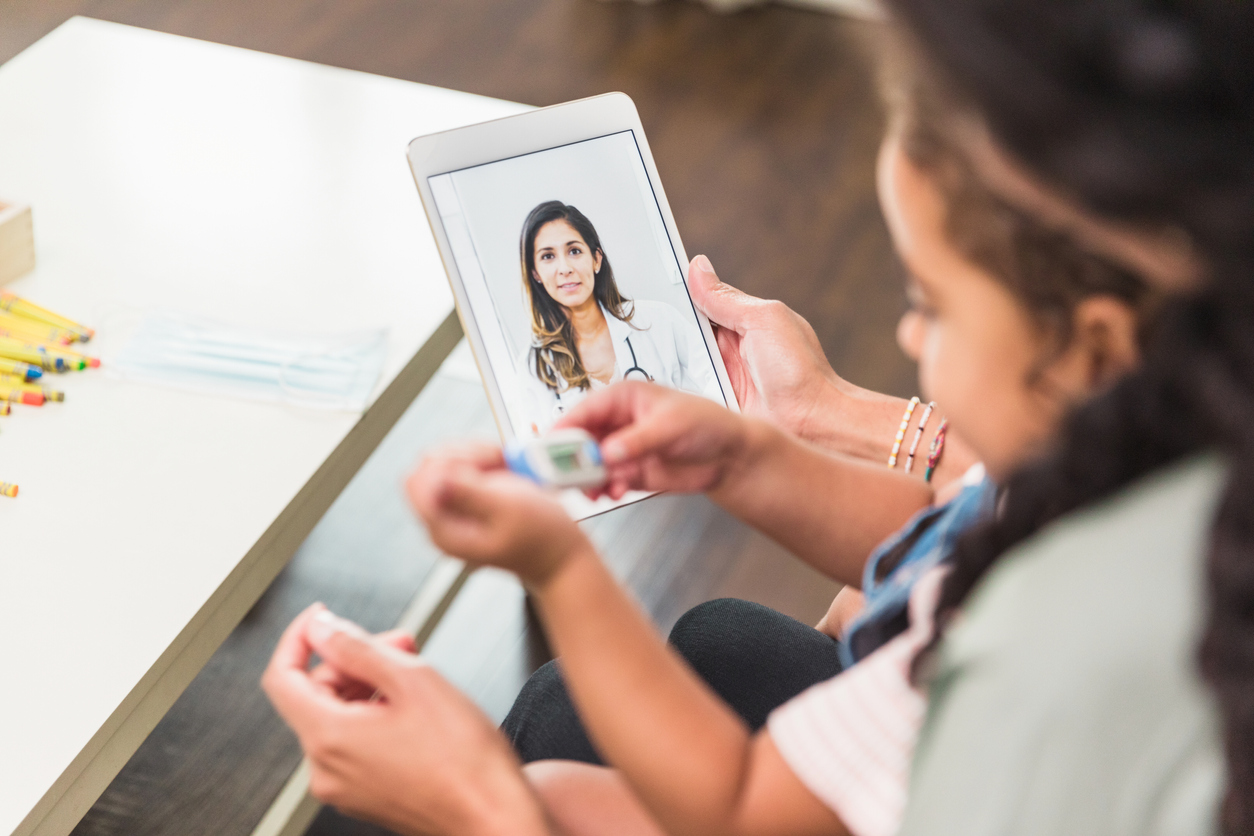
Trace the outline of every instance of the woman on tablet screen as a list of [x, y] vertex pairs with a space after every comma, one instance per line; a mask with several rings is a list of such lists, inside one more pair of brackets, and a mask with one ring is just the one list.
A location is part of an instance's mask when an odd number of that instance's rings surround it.
[[626, 299], [619, 290], [608, 258], [592, 223], [576, 207], [554, 200], [536, 205], [524, 223], [520, 244], [523, 281], [531, 307], [532, 343], [523, 359], [529, 428], [536, 436], [544, 432], [563, 413], [592, 391], [624, 379], [643, 379], [722, 401], [712, 364], [699, 329], [672, 306], [658, 301]]

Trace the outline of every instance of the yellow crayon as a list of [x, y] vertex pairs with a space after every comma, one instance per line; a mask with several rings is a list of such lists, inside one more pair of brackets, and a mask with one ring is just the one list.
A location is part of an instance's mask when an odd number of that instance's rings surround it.
[[64, 329], [5, 313], [0, 312], [0, 335], [42, 343], [50, 343], [63, 346], [78, 342], [77, 335]]
[[[101, 363], [98, 359], [70, 349], [60, 344], [51, 344], [44, 342], [18, 339], [24, 346], [54, 357], [60, 357], [66, 360], [67, 365], [77, 369], [98, 367]], [[12, 340], [15, 338], [0, 336], [0, 340]]]
[[0, 416], [8, 416], [11, 412], [11, 405], [7, 402], [0, 403]]
[[43, 406], [46, 399], [44, 395], [40, 392], [28, 392], [23, 390], [10, 387], [0, 386], [0, 400], [24, 404], [34, 406]]
[[0, 495], [8, 497], [14, 497], [18, 496], [19, 486], [12, 483], [0, 482]]
[[28, 381], [38, 379], [42, 376], [42, 369], [38, 366], [16, 361], [0, 356], [0, 372], [24, 377]]
[[0, 374], [0, 387], [6, 387], [32, 393], [42, 394], [47, 401], [62, 402], [66, 399], [64, 392], [32, 383], [25, 382], [21, 377], [14, 375]]
[[80, 356], [72, 356], [6, 337], [0, 337], [0, 357], [23, 362], [37, 366], [43, 370], [61, 372], [88, 368], [88, 361]]
[[0, 338], [0, 357], [22, 362], [48, 371], [56, 370], [56, 366], [49, 358], [38, 351], [23, 344], [11, 341], [6, 338]]
[[45, 345], [35, 346], [36, 347], [46, 351], [50, 354], [63, 357], [81, 362], [83, 364], [78, 368], [94, 368], [99, 367], [100, 363], [99, 359], [69, 349], [58, 345]]
[[72, 332], [77, 335], [79, 341], [86, 342], [94, 335], [94, 331], [66, 318], [32, 303], [7, 291], [0, 291], [0, 310], [8, 311], [14, 315], [46, 323]]

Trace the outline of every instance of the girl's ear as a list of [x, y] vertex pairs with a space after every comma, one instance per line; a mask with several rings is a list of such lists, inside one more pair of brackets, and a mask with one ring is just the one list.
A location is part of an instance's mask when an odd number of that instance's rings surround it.
[[594, 276], [600, 273], [603, 260], [603, 250], [599, 248], [595, 252], [594, 268]]
[[1083, 383], [1090, 391], [1110, 385], [1120, 377], [1134, 369], [1140, 363], [1141, 353], [1138, 339], [1139, 323], [1136, 311], [1125, 302], [1113, 296], [1101, 295], [1085, 299], [1076, 307], [1073, 318], [1073, 337], [1071, 351], [1080, 352], [1078, 369], [1087, 379]]
[[922, 352], [925, 338], [926, 324], [922, 315], [913, 308], [905, 312], [899, 321], [896, 332], [896, 338], [899, 347], [910, 361], [918, 362]]

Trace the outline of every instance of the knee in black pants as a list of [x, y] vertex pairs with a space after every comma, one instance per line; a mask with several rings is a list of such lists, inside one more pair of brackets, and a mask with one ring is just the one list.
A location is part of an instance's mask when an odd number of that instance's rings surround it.
[[500, 728], [510, 740], [523, 763], [551, 759], [575, 760], [598, 765], [604, 763], [588, 738], [564, 683], [557, 660], [553, 660], [540, 667], [527, 681]]
[[762, 605], [737, 599], [717, 599], [696, 606], [682, 616], [671, 631], [669, 641], [697, 674], [755, 730], [762, 727], [771, 711], [812, 685], [836, 675], [842, 670], [838, 644], [831, 638], [809, 626]]
[[[736, 599], [719, 599], [696, 606], [681, 617], [670, 634], [670, 642], [698, 675], [754, 730], [762, 728], [770, 711], [809, 687], [841, 672], [838, 644], [829, 637], [768, 607]], [[603, 761], [588, 738], [555, 660], [539, 668], [526, 683], [501, 727], [524, 763], [546, 759], [566, 759], [601, 765]]]

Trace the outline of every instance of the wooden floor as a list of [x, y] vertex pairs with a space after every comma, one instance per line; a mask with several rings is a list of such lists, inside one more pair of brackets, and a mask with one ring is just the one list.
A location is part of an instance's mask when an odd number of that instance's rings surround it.
[[[903, 306], [902, 279], [874, 198], [872, 167], [882, 121], [857, 40], [869, 24], [772, 6], [725, 17], [680, 0], [650, 4], [578, 0], [0, 0], [0, 62], [8, 59], [71, 16], [81, 14], [323, 63], [540, 105], [616, 90], [629, 93], [637, 103], [686, 247], [709, 255], [723, 278], [756, 295], [782, 299], [812, 321], [835, 369], [856, 383], [902, 395], [914, 393], [913, 370], [894, 346], [892, 329]], [[85, 834], [249, 834], [300, 754], [256, 689], [256, 679], [281, 625], [309, 601], [322, 600], [373, 628], [391, 625], [421, 581], [435, 555], [396, 495], [397, 479], [424, 448], [473, 428], [488, 434], [492, 428], [480, 387], [450, 363], [357, 476], [273, 588], [209, 664], [75, 832]], [[608, 559], [663, 629], [695, 602], [726, 595], [756, 599], [810, 622], [820, 615], [835, 587], [699, 497], [662, 497], [600, 517], [587, 525]], [[502, 716], [519, 684], [545, 655], [512, 578], [483, 572], [472, 579], [428, 645], [428, 656], [493, 715]], [[326, 811], [310, 832], [324, 836], [379, 832]]]

